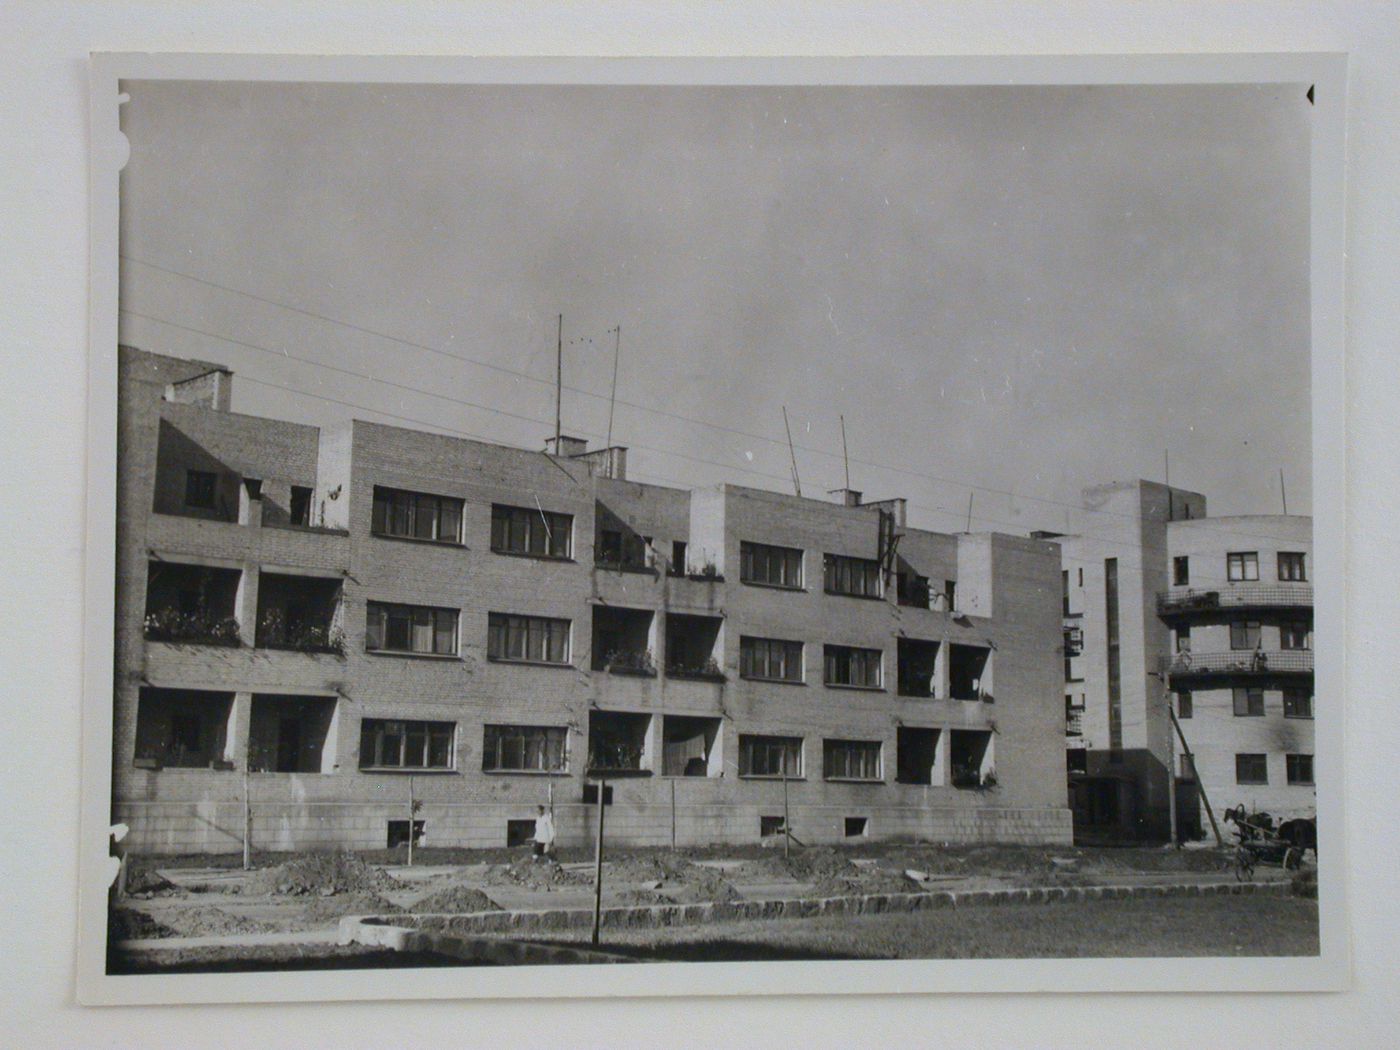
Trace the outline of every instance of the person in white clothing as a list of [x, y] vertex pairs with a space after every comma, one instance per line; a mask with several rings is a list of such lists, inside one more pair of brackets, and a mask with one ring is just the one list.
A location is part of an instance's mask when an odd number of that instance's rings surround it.
[[540, 805], [535, 825], [533, 853], [535, 862], [543, 859], [550, 863], [554, 861], [554, 853], [555, 831], [552, 816], [547, 810], [545, 806]]

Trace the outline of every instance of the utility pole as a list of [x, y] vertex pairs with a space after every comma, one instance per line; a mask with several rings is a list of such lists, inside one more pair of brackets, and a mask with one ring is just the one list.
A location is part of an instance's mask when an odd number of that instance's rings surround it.
[[601, 910], [602, 874], [604, 831], [606, 781], [600, 777], [597, 786], [597, 822], [595, 852], [595, 878], [593, 915], [591, 937], [591, 944], [596, 947], [599, 943]]
[[562, 311], [558, 316], [558, 322], [556, 352], [556, 425], [554, 454], [558, 457], [561, 453], [562, 421]]
[[1224, 848], [1223, 838], [1216, 820], [1205, 789], [1197, 771], [1193, 754], [1190, 749], [1174, 710], [1169, 707], [1168, 712], [1172, 724], [1181, 743], [1184, 755], [1189, 765], [1194, 780], [1206, 810], [1218, 847]]
[[242, 866], [245, 871], [251, 869], [251, 829], [250, 782], [246, 757], [243, 763], [243, 848]]
[[791, 838], [788, 793], [788, 778], [786, 768], [787, 751], [784, 751], [782, 759], [783, 809], [784, 855], [785, 860], [790, 856], [790, 850]]
[[[1178, 828], [1175, 749], [1175, 740], [1169, 732], [1168, 737], [1168, 760], [1167, 764], [1170, 843], [1173, 849], [1178, 848], [1180, 844]], [[1168, 674], [1163, 671], [1161, 678], [1163, 689], [1163, 702], [1170, 716], [1173, 712], [1172, 699]]]
[[414, 841], [415, 837], [414, 833], [415, 815], [418, 808], [418, 804], [415, 799], [413, 774], [408, 776], [408, 788], [409, 806], [407, 860], [407, 866], [413, 866]]
[[671, 822], [670, 832], [671, 848], [674, 852], [677, 846], [676, 791], [676, 782], [673, 777], [670, 781], [670, 813]]
[[783, 406], [782, 410], [790, 453], [792, 474], [794, 483], [795, 493], [799, 498], [801, 496], [800, 483], [795, 455], [795, 451], [792, 440], [791, 433], [785, 406]]

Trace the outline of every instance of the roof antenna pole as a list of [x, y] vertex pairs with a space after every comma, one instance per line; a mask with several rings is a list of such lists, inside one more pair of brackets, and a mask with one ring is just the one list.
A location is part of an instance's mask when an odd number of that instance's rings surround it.
[[975, 492], [970, 492], [969, 499], [966, 531], [970, 534], [972, 530], [973, 510], [973, 503], [975, 495]]
[[558, 316], [558, 324], [556, 350], [556, 425], [554, 454], [558, 457], [561, 453], [562, 421], [562, 311]]
[[795, 493], [799, 498], [801, 496], [799, 475], [795, 457], [795, 452], [791, 436], [790, 427], [785, 406], [783, 406], [782, 410], [790, 453], [792, 474], [794, 483]]
[[1286, 491], [1284, 476], [1284, 472], [1281, 467], [1279, 473], [1282, 506], [1284, 515], [1287, 516], [1288, 512], [1287, 510]]
[[1169, 449], [1164, 449], [1164, 476], [1165, 484], [1168, 490], [1169, 508], [1168, 521], [1174, 520], [1174, 516], [1173, 495], [1170, 484]]
[[613, 422], [618, 369], [618, 363], [620, 352], [620, 324], [614, 328], [615, 336], [615, 345], [614, 364], [611, 389], [606, 447], [611, 449], [612, 445]]
[[844, 415], [839, 416], [840, 421], [843, 449], [843, 460], [845, 475], [845, 488], [849, 493], [850, 489], [849, 462], [846, 435], [844, 423]]

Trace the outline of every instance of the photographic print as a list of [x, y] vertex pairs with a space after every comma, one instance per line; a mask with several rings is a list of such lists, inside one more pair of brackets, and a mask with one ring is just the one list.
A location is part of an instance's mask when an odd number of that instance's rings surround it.
[[216, 984], [227, 974], [374, 979], [380, 994], [560, 994], [559, 970], [614, 992], [826, 988], [867, 963], [1024, 962], [1028, 990], [1049, 962], [1073, 961], [1076, 987], [1109, 987], [1094, 973], [1144, 964], [1138, 986], [1187, 987], [1208, 975], [1282, 988], [1323, 980], [1327, 810], [1338, 805], [1339, 674], [1323, 674], [1340, 604], [1334, 526], [1313, 525], [1318, 411], [1316, 305], [1319, 113], [1341, 107], [1306, 76], [1021, 82], [883, 74], [880, 63], [691, 65], [583, 63], [581, 75], [413, 76], [391, 63], [322, 77], [267, 63], [258, 75], [128, 65], [116, 59], [93, 92], [122, 144], [95, 151], [94, 180], [116, 189], [106, 270], [112, 310], [95, 301], [94, 401], [112, 429], [94, 432], [94, 506], [108, 505], [106, 614], [93, 620], [112, 677], [87, 697], [99, 754], [87, 786], [93, 964], [137, 997], [260, 998]]

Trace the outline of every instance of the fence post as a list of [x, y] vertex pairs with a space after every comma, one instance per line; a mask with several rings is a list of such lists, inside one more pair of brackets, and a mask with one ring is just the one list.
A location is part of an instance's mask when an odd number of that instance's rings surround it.
[[245, 759], [242, 778], [243, 786], [243, 847], [242, 866], [245, 871], [251, 868], [251, 816], [249, 771]]

